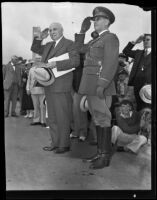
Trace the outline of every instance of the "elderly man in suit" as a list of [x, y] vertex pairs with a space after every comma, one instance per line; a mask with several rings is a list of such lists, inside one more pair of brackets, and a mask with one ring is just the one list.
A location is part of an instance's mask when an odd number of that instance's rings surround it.
[[17, 56], [13, 56], [11, 59], [11, 61], [4, 67], [3, 68], [3, 83], [5, 99], [5, 117], [8, 117], [9, 115], [9, 109], [11, 100], [12, 100], [12, 104], [11, 115], [13, 117], [17, 117], [17, 115], [15, 111], [16, 107], [17, 100], [19, 87], [21, 86], [21, 79], [22, 71], [20, 65], [21, 63], [18, 57]]
[[[55, 150], [55, 153], [63, 153], [70, 150], [70, 129], [72, 118], [72, 98], [71, 93], [72, 87], [73, 73], [71, 72], [60, 77], [56, 78], [55, 82], [49, 86], [44, 87], [45, 91], [46, 100], [48, 108], [48, 118], [50, 129], [50, 133], [52, 142], [50, 146], [42, 148], [47, 151], [51, 151]], [[69, 52], [69, 59], [58, 61], [51, 62], [51, 68], [56, 67], [58, 71], [66, 70], [77, 67], [79, 64], [79, 55], [75, 49], [73, 41], [66, 39], [63, 35], [63, 26], [59, 23], [52, 23], [49, 28], [42, 32], [40, 38], [34, 38], [34, 40], [31, 49], [34, 52], [42, 56], [42, 62], [47, 63], [50, 58], [56, 57]], [[44, 39], [50, 34], [51, 39], [54, 41], [49, 42], [44, 45], [41, 44], [42, 40]], [[49, 34], [48, 33], [49, 30]]]
[[[139, 92], [142, 87], [147, 84], [151, 84], [151, 34], [144, 34], [146, 35], [142, 35], [135, 40], [136, 41], [129, 42], [125, 48], [123, 49], [123, 53], [130, 57], [134, 59], [134, 63], [132, 67], [129, 79], [128, 85], [130, 86], [134, 86], [134, 92], [136, 100], [137, 105], [137, 109], [138, 111], [146, 107], [146, 105], [141, 99], [139, 95]], [[132, 50], [135, 45], [142, 42], [143, 41], [144, 50], [136, 49], [138, 50]]]
[[96, 39], [90, 42], [89, 46], [87, 50], [86, 57], [84, 62], [84, 66], [83, 73], [79, 89], [79, 94], [86, 94], [90, 113], [96, 126], [97, 136], [97, 152], [94, 156], [84, 159], [84, 161], [92, 162], [89, 168], [96, 169], [103, 168], [109, 166], [112, 154], [111, 137], [111, 115], [110, 108], [112, 100], [112, 95], [116, 95], [116, 91], [114, 81], [114, 76], [116, 73], [118, 64], [119, 48], [119, 41], [116, 35], [112, 33], [108, 30], [110, 25], [115, 21], [115, 17], [113, 13], [108, 9], [104, 7], [96, 7], [93, 11], [93, 17], [88, 17], [83, 21], [80, 33], [75, 35], [76, 47], [78, 48], [82, 48], [84, 41], [85, 36], [85, 32], [89, 29], [91, 23], [90, 20], [94, 20], [94, 25], [95, 31], [100, 34]]

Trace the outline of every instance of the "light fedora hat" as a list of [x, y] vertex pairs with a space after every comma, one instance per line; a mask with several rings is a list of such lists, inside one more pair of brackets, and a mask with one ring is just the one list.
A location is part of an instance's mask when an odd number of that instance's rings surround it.
[[53, 73], [51, 69], [50, 68], [46, 68], [42, 67], [41, 68], [37, 68], [34, 70], [34, 74], [35, 78], [37, 81], [38, 82], [42, 85], [44, 86], [48, 86], [52, 84], [55, 80], [54, 74]]
[[143, 86], [140, 90], [139, 94], [143, 102], [144, 101], [146, 103], [151, 104], [151, 86], [152, 85], [148, 84], [144, 86]]
[[88, 105], [87, 96], [86, 95], [82, 97], [80, 103], [80, 107], [81, 111], [85, 112], [88, 111]]

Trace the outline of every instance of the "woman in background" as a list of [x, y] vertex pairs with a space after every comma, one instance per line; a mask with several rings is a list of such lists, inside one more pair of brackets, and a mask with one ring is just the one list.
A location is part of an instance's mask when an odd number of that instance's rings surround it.
[[26, 63], [26, 66], [24, 71], [22, 75], [23, 86], [23, 90], [22, 105], [22, 110], [25, 110], [26, 111], [26, 115], [23, 117], [28, 118], [32, 118], [33, 116], [33, 111], [34, 109], [32, 100], [31, 96], [27, 94], [26, 87], [28, 77], [29, 69], [31, 68], [33, 61], [30, 61]]

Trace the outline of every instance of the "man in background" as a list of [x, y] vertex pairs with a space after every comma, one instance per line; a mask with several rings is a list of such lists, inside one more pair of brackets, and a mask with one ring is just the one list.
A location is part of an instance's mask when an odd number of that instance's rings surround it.
[[11, 101], [12, 101], [11, 116], [13, 117], [17, 117], [17, 115], [15, 111], [16, 107], [17, 99], [18, 95], [18, 91], [21, 85], [21, 79], [22, 73], [21, 68], [20, 66], [21, 62], [17, 56], [13, 56], [11, 59], [11, 61], [4, 67], [3, 68], [3, 83], [5, 99], [5, 117], [8, 117], [9, 115], [9, 110]]
[[[142, 87], [147, 84], [151, 84], [151, 34], [144, 34], [139, 37], [134, 41], [128, 43], [126, 47], [124, 48], [123, 53], [129, 57], [133, 58], [134, 60], [134, 64], [133, 64], [129, 78], [128, 86], [134, 86], [134, 92], [136, 100], [137, 108], [138, 111], [144, 108], [145, 106], [141, 99], [139, 95], [139, 92]], [[136, 50], [132, 50], [133, 47], [137, 44], [141, 43], [142, 41], [144, 49], [142, 50], [138, 49]]]

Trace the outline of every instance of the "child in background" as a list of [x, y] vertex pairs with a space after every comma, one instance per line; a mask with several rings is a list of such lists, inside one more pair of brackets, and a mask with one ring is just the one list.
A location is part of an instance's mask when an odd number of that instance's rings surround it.
[[133, 153], [137, 154], [141, 146], [142, 146], [147, 143], [147, 139], [144, 135], [140, 134], [139, 135], [140, 129], [140, 122], [141, 116], [139, 112], [135, 111], [133, 105], [131, 101], [127, 100], [124, 100], [120, 102], [120, 106], [116, 109], [116, 117], [117, 125], [114, 125], [112, 128], [112, 143], [116, 145], [117, 145], [117, 151], [124, 151]]
[[117, 88], [117, 93], [119, 98], [121, 98], [118, 100], [122, 101], [120, 100], [122, 99], [126, 96], [127, 90], [128, 81], [129, 77], [128, 72], [124, 69], [122, 70], [118, 73]]

